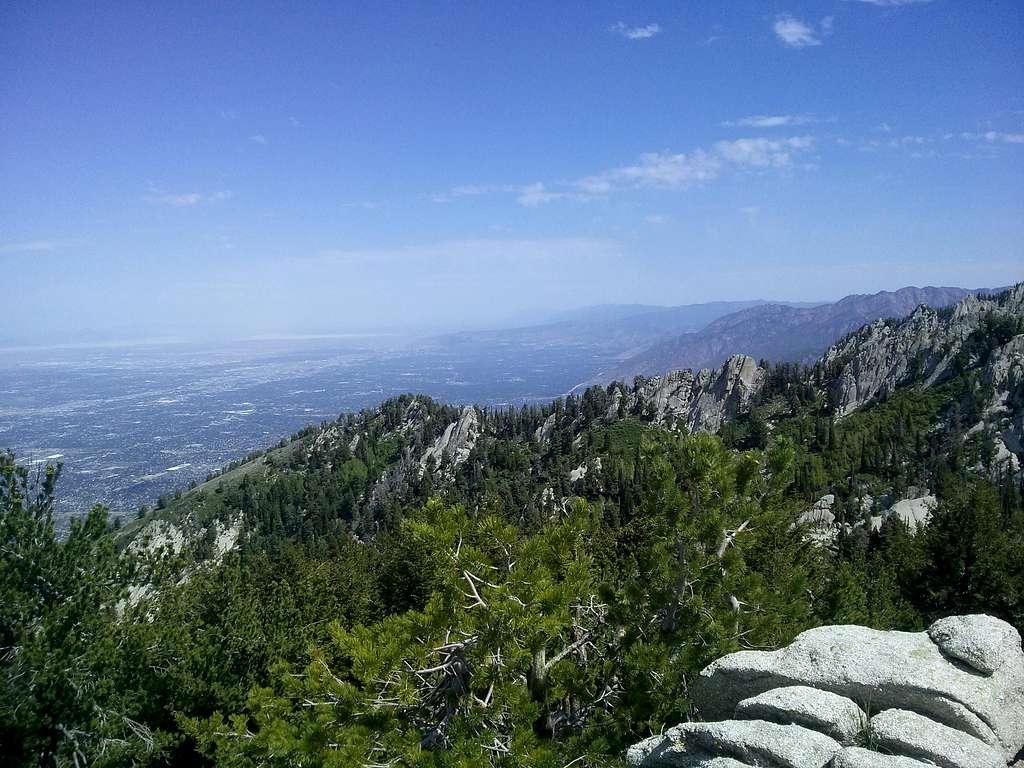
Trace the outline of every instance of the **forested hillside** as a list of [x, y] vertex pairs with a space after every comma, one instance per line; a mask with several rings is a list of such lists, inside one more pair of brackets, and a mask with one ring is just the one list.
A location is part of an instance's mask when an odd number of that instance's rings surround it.
[[0, 750], [15, 765], [156, 765], [517, 766], [620, 765], [625, 747], [689, 716], [689, 686], [702, 666], [730, 651], [779, 647], [810, 626], [852, 622], [883, 629], [919, 629], [947, 613], [988, 612], [1024, 629], [1024, 514], [1020, 461], [1024, 392], [1024, 285], [997, 296], [969, 298], [945, 311], [920, 308], [904, 321], [878, 321], [844, 338], [812, 366], [765, 365], [737, 356], [718, 369], [595, 387], [545, 406], [493, 410], [445, 405], [411, 394], [309, 429], [156, 505], [120, 528], [98, 507], [82, 517], [63, 541], [55, 538], [50, 514], [60, 468], [32, 474], [8, 454], [0, 460]]

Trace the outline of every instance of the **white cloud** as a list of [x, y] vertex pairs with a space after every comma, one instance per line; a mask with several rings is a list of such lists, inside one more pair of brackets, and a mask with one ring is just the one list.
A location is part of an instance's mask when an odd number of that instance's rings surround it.
[[669, 217], [663, 214], [653, 214], [645, 217], [645, 221], [650, 224], [655, 225], [659, 225], [664, 224], [669, 221]]
[[520, 195], [520, 204], [534, 206], [560, 199], [588, 200], [609, 195], [622, 188], [674, 190], [684, 189], [717, 179], [726, 165], [760, 169], [789, 167], [795, 155], [810, 151], [815, 145], [814, 137], [799, 136], [779, 139], [747, 138], [730, 141], [719, 141], [710, 149], [698, 148], [688, 153], [653, 152], [642, 154], [635, 164], [619, 167], [571, 182], [572, 192], [554, 191], [542, 184], [531, 185], [529, 194]]
[[812, 136], [794, 136], [785, 138], [745, 138], [729, 141], [719, 141], [710, 148], [697, 148], [687, 153], [651, 152], [640, 155], [636, 162], [577, 179], [551, 182], [537, 182], [523, 186], [473, 185], [460, 187], [430, 196], [434, 202], [447, 203], [459, 197], [497, 193], [514, 193], [517, 204], [531, 208], [561, 200], [585, 202], [606, 197], [625, 189], [681, 190], [716, 180], [727, 166], [742, 169], [782, 169], [792, 166], [795, 156], [811, 151], [816, 144]]
[[1005, 144], [1014, 145], [1024, 145], [1024, 133], [1016, 133], [990, 130], [983, 132], [954, 132], [948, 131], [931, 135], [910, 134], [899, 136], [892, 136], [893, 129], [889, 124], [884, 123], [874, 128], [871, 132], [884, 135], [877, 138], [862, 138], [854, 140], [837, 138], [836, 143], [845, 147], [856, 147], [860, 152], [875, 153], [890, 150], [903, 150], [911, 159], [936, 158], [938, 154], [933, 147], [957, 139], [976, 143], [983, 148], [981, 153], [976, 155], [962, 154], [953, 156], [969, 159], [975, 157], [994, 158], [997, 151], [997, 145]]
[[805, 136], [774, 140], [759, 138], [747, 138], [730, 141], [719, 141], [714, 146], [716, 153], [724, 159], [737, 165], [760, 168], [782, 168], [790, 165], [793, 155], [810, 150], [814, 145], [814, 137]]
[[516, 199], [519, 204], [525, 207], [535, 207], [556, 200], [565, 198], [569, 196], [567, 193], [553, 192], [548, 189], [544, 183], [538, 182], [526, 186], [521, 189]]
[[373, 201], [356, 201], [352, 202], [348, 202], [340, 203], [340, 207], [344, 209], [352, 209], [375, 210], [384, 207], [382, 203]]
[[674, 189], [686, 187], [693, 184], [714, 179], [718, 176], [720, 164], [718, 159], [702, 149], [698, 149], [688, 154], [648, 153], [641, 155], [637, 164], [616, 169], [611, 172], [612, 178], [622, 179], [639, 186]]
[[434, 202], [440, 204], [449, 203], [458, 198], [485, 195], [501, 191], [516, 191], [516, 188], [509, 188], [493, 185], [480, 184], [476, 185], [462, 185], [454, 187], [447, 191], [430, 195], [430, 199]]
[[993, 131], [989, 131], [982, 133], [974, 133], [966, 132], [961, 134], [962, 138], [969, 140], [981, 140], [992, 143], [1024, 144], [1024, 133], [1012, 133]]
[[598, 176], [584, 177], [574, 182], [574, 186], [586, 195], [593, 196], [600, 196], [608, 194], [611, 190], [611, 181], [605, 176]]
[[265, 145], [268, 143], [267, 139], [264, 135], [260, 134], [250, 135], [249, 140], [258, 144]]
[[932, 2], [932, 0], [846, 0], [852, 2], [859, 2], [872, 5], [879, 7], [894, 7], [917, 4], [924, 4]]
[[0, 254], [35, 253], [52, 252], [61, 248], [64, 244], [56, 241], [44, 240], [30, 241], [0, 244]]
[[653, 23], [642, 26], [632, 27], [628, 27], [625, 23], [620, 21], [610, 27], [609, 31], [619, 34], [626, 38], [631, 40], [648, 39], [653, 37], [662, 31], [659, 24]]
[[776, 35], [783, 44], [789, 47], [798, 48], [822, 45], [821, 35], [827, 35], [831, 30], [831, 16], [822, 21], [822, 29], [820, 33], [811, 26], [800, 20], [788, 14], [784, 14], [777, 17], [772, 28]]
[[759, 115], [743, 117], [732, 121], [725, 121], [720, 124], [724, 127], [743, 127], [766, 128], [796, 126], [824, 122], [834, 122], [834, 118], [823, 119], [811, 114], [788, 115]]
[[520, 196], [520, 204], [534, 206], [560, 199], [588, 200], [606, 196], [622, 188], [674, 190], [684, 189], [717, 179], [727, 165], [743, 168], [778, 169], [789, 167], [795, 156], [812, 150], [815, 145], [814, 137], [798, 136], [778, 139], [750, 138], [716, 142], [711, 149], [698, 148], [688, 153], [653, 152], [642, 154], [635, 164], [619, 167], [571, 182], [572, 192], [553, 191], [542, 184], [532, 185], [528, 193]]
[[208, 193], [195, 192], [177, 193], [169, 193], [151, 187], [150, 193], [144, 197], [147, 202], [166, 205], [173, 207], [189, 207], [209, 203], [219, 202], [229, 199], [232, 195], [231, 191], [225, 190]]

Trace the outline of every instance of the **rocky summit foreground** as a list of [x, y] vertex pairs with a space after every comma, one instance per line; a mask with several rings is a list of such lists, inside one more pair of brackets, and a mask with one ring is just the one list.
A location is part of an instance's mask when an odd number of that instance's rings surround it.
[[1006, 622], [984, 615], [946, 617], [919, 633], [880, 631], [858, 626], [826, 626], [803, 632], [788, 646], [773, 652], [743, 651], [720, 658], [703, 671], [690, 692], [702, 721], [684, 723], [629, 748], [626, 762], [645, 768], [825, 768], [922, 768], [930, 764], [950, 768], [999, 768], [1015, 761], [1024, 745], [1024, 659], [1019, 632]]

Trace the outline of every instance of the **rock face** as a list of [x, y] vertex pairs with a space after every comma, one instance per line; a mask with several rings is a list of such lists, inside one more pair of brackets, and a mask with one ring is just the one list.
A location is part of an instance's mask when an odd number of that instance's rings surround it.
[[635, 765], [688, 765], [688, 762], [671, 762], [673, 755], [709, 760], [717, 755], [736, 758], [749, 765], [769, 765], [787, 768], [822, 768], [840, 748], [840, 743], [820, 733], [794, 724], [784, 725], [758, 720], [735, 720], [715, 723], [684, 723], [670, 730], [656, 741], [648, 740], [630, 749], [626, 760]]
[[735, 712], [738, 717], [765, 720], [784, 724], [794, 723], [820, 731], [843, 744], [851, 744], [863, 730], [866, 724], [864, 712], [854, 701], [831, 692], [803, 686], [789, 686], [770, 690], [737, 703]]
[[731, 358], [718, 369], [703, 369], [695, 373], [685, 370], [650, 379], [640, 385], [629, 397], [627, 408], [632, 411], [645, 411], [657, 425], [672, 427], [679, 422], [691, 432], [716, 432], [724, 421], [748, 410], [752, 400], [762, 387], [765, 379], [765, 372], [751, 357], [738, 355]]
[[1005, 761], [1001, 753], [987, 744], [959, 730], [943, 725], [916, 713], [898, 709], [889, 709], [873, 717], [870, 722], [870, 732], [873, 743], [881, 749], [919, 757], [943, 768], [1005, 768]]
[[[723, 657], [705, 669], [690, 690], [700, 717], [713, 722], [685, 723], [635, 745], [627, 753], [627, 763], [638, 767], [704, 765], [713, 757], [727, 757], [755, 766], [859, 768], [911, 768], [924, 765], [985, 768], [1008, 765], [1024, 745], [1024, 654], [1019, 633], [1007, 623], [986, 615], [946, 617], [920, 633], [880, 631], [857, 626], [826, 626], [804, 632], [788, 646], [773, 652], [745, 651]], [[866, 743], [883, 753], [857, 746]]]
[[987, 675], [991, 675], [1001, 668], [1019, 662], [1018, 648], [1020, 644], [1020, 637], [1016, 630], [1005, 622], [986, 615], [951, 616], [937, 621], [928, 628], [928, 635], [946, 655], [965, 663], [974, 669]]
[[457, 466], [464, 462], [469, 455], [480, 433], [480, 425], [475, 406], [466, 406], [462, 411], [459, 420], [448, 425], [445, 430], [435, 441], [433, 445], [425, 451], [420, 461], [420, 466], [425, 469], [432, 458], [436, 468], [446, 465]]
[[[1024, 284], [1020, 284], [999, 297], [967, 296], [949, 311], [939, 312], [921, 305], [905, 321], [877, 320], [836, 344], [821, 358], [824, 365], [839, 370], [831, 387], [838, 417], [844, 416], [873, 401], [888, 395], [900, 385], [913, 379], [923, 380], [926, 387], [944, 380], [955, 372], [960, 352], [971, 353], [969, 342], [973, 332], [984, 329], [990, 321], [1002, 318], [1019, 318], [1024, 312]], [[1018, 339], [1010, 339], [997, 350], [988, 366], [998, 399], [1005, 401], [1015, 388], [1019, 391], [1022, 366], [1020, 351], [1024, 343]]]
[[907, 525], [909, 529], [913, 532], [926, 526], [937, 504], [937, 498], [933, 495], [926, 495], [920, 497], [905, 499], [896, 502], [882, 516], [883, 520], [895, 516]]
[[[840, 526], [833, 511], [835, 496], [828, 493], [797, 517], [797, 524], [807, 526], [806, 539], [820, 545], [828, 545], [833, 544], [842, 527], [847, 531], [865, 524], [863, 520]], [[927, 526], [937, 505], [937, 499], [934, 495], [926, 494], [898, 500], [879, 514], [870, 517], [868, 521], [872, 530], [879, 530], [888, 519], [896, 518], [904, 522], [912, 535]], [[861, 501], [865, 511], [871, 509], [873, 499], [869, 497]]]
[[860, 747], [848, 747], [843, 749], [834, 756], [830, 764], [830, 768], [927, 768], [930, 764], [912, 758], [895, 755], [887, 755]]

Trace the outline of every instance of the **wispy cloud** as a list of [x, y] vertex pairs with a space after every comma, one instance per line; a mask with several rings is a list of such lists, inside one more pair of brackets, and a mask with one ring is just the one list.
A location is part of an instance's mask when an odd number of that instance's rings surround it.
[[340, 204], [340, 207], [344, 209], [352, 209], [375, 210], [385, 207], [383, 203], [374, 201], [354, 201], [352, 202], [345, 202]]
[[773, 23], [772, 28], [778, 39], [787, 47], [798, 48], [817, 46], [822, 44], [822, 38], [830, 34], [832, 27], [832, 17], [827, 17], [823, 19], [818, 29], [788, 14], [781, 14]]
[[144, 198], [147, 202], [175, 207], [189, 207], [203, 204], [219, 202], [229, 199], [232, 195], [230, 191], [224, 190], [208, 193], [196, 192], [172, 193], [152, 188]]
[[464, 185], [456, 186], [444, 192], [435, 193], [430, 195], [430, 199], [434, 202], [440, 204], [450, 203], [459, 198], [480, 196], [503, 191], [516, 191], [517, 188], [512, 187], [484, 184], [476, 184], [474, 185]]
[[858, 2], [873, 5], [879, 7], [894, 7], [918, 4], [926, 4], [932, 2], [932, 0], [846, 0], [850, 2]]
[[[999, 151], [999, 145], [1024, 145], [1024, 133], [1017, 133], [991, 130], [983, 132], [947, 132], [928, 135], [910, 134], [899, 136], [893, 136], [891, 127], [883, 123], [883, 127], [876, 127], [873, 133], [886, 133], [886, 138], [836, 139], [837, 145], [845, 147], [855, 147], [861, 152], [874, 153], [898, 150], [904, 151], [909, 158], [918, 159], [938, 157], [939, 153], [933, 148], [942, 146], [949, 147], [951, 141], [959, 140], [972, 143], [980, 148], [978, 153], [966, 154], [954, 153], [950, 156], [965, 159], [979, 158], [992, 159], [996, 157]], [[943, 150], [948, 154], [951, 150]]]
[[534, 207], [557, 200], [567, 198], [571, 194], [564, 192], [556, 192], [549, 190], [545, 184], [539, 182], [525, 186], [521, 189], [516, 199], [519, 204], [525, 207]]
[[663, 151], [642, 153], [634, 163], [615, 167], [576, 179], [539, 181], [524, 185], [506, 185], [484, 184], [460, 186], [428, 196], [435, 203], [450, 203], [460, 198], [496, 194], [511, 194], [520, 206], [534, 208], [557, 201], [587, 202], [604, 198], [626, 190], [682, 190], [718, 179], [725, 170], [760, 172], [798, 167], [797, 158], [811, 153], [817, 147], [814, 136], [791, 136], [775, 138], [753, 137], [719, 141], [708, 147], [699, 147], [683, 154]]
[[558, 261], [567, 255], [618, 254], [619, 246], [610, 240], [565, 237], [545, 239], [495, 239], [487, 238], [455, 240], [387, 249], [352, 250], [348, 249], [324, 249], [312, 255], [295, 257], [287, 261], [296, 264], [322, 264], [331, 263], [355, 265], [362, 264], [377, 267], [391, 263], [403, 263], [426, 270], [433, 270], [439, 265], [459, 265], [461, 269], [467, 263], [478, 265], [482, 263], [513, 261], [517, 263]]
[[744, 127], [763, 128], [788, 127], [827, 122], [835, 122], [835, 118], [823, 118], [810, 114], [762, 115], [742, 117], [735, 120], [721, 122], [722, 127]]
[[262, 145], [266, 145], [268, 142], [267, 138], [261, 134], [255, 134], [250, 136], [249, 135], [249, 140], [255, 143]]
[[982, 133], [976, 133], [966, 132], [961, 134], [961, 137], [966, 140], [985, 141], [991, 143], [1024, 144], [1024, 133], [1012, 133], [993, 131], [989, 131]]
[[46, 253], [56, 251], [71, 244], [69, 241], [37, 240], [29, 241], [0, 244], [0, 254], [39, 253]]
[[811, 150], [815, 144], [814, 138], [809, 136], [801, 136], [775, 140], [763, 138], [747, 138], [730, 141], [719, 141], [714, 145], [717, 155], [736, 165], [757, 168], [784, 168], [790, 166], [795, 155]]
[[637, 163], [613, 169], [602, 174], [580, 180], [576, 185], [580, 190], [593, 194], [606, 193], [616, 186], [628, 186], [667, 189], [679, 189], [717, 178], [721, 164], [719, 158], [701, 148], [689, 153], [671, 153], [655, 152], [642, 154]]
[[525, 185], [467, 185], [429, 196], [434, 202], [449, 203], [457, 198], [498, 193], [514, 194], [517, 204], [531, 209], [556, 201], [589, 202], [629, 189], [680, 190], [717, 180], [726, 168], [759, 172], [796, 166], [795, 159], [812, 151], [817, 144], [813, 136], [793, 136], [773, 139], [758, 137], [718, 141], [709, 148], [697, 148], [687, 153], [653, 152], [641, 154], [635, 163], [616, 167], [574, 180], [540, 181]]
[[608, 30], [631, 40], [650, 39], [662, 31], [660, 25], [656, 23], [651, 23], [643, 26], [629, 27], [624, 22], [620, 21], [611, 26]]
[[590, 200], [603, 197], [623, 189], [643, 189], [680, 190], [716, 180], [727, 167], [755, 170], [782, 169], [791, 166], [795, 157], [811, 151], [815, 145], [815, 139], [809, 135], [776, 139], [750, 138], [716, 142], [710, 149], [699, 148], [687, 153], [652, 152], [641, 155], [636, 163], [615, 168], [571, 182], [566, 192], [557, 187], [553, 190], [541, 184], [536, 185], [526, 204], [521, 198], [520, 203], [534, 206], [560, 199]]

